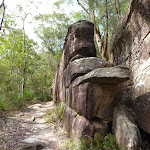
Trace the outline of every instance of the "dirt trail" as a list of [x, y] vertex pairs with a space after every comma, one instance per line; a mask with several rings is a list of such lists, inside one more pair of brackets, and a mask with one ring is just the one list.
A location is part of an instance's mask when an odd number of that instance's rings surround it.
[[7, 122], [4, 123], [1, 119], [0, 124], [0, 139], [1, 137], [0, 144], [0, 150], [51, 150], [60, 150], [62, 146], [67, 138], [63, 131], [62, 127], [54, 128], [51, 124], [47, 124], [43, 118], [44, 115], [49, 108], [54, 106], [53, 102], [43, 102], [41, 103], [35, 104], [30, 106], [23, 112], [17, 112], [13, 117], [9, 117], [7, 121]]

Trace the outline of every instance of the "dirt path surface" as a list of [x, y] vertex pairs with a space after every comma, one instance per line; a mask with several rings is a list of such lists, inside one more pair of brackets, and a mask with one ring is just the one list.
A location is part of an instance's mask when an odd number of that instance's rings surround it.
[[55, 125], [50, 124], [46, 123], [43, 117], [48, 109], [51, 107], [55, 107], [54, 106], [53, 102], [44, 102], [36, 104], [30, 106], [23, 112], [17, 112], [13, 117], [9, 117], [6, 122], [0, 120], [0, 150], [60, 150], [62, 146], [67, 138], [63, 131], [62, 127], [60, 127], [54, 128]]

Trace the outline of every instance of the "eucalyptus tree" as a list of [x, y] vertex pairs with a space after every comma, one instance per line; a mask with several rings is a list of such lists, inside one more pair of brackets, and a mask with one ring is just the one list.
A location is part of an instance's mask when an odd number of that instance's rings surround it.
[[26, 20], [28, 16], [29, 15], [33, 15], [29, 12], [25, 12], [25, 11], [21, 5], [18, 5], [18, 7], [20, 15], [16, 17], [20, 17], [22, 22], [22, 26], [23, 40], [23, 48], [22, 46], [23, 50], [24, 58], [23, 57], [24, 63], [23, 69], [23, 73], [22, 77], [23, 75], [22, 82], [22, 95], [24, 98], [24, 93], [26, 86], [26, 77], [27, 65], [27, 61], [26, 56], [27, 58], [26, 54], [27, 56], [26, 52], [26, 48], [27, 44], [26, 41], [26, 37], [25, 30], [26, 32], [25, 27]]

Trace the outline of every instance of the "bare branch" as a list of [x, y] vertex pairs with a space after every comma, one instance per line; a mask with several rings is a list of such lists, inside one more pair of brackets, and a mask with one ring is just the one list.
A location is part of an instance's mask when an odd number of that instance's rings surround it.
[[4, 0], [3, 0], [0, 6], [1, 9], [3, 6], [3, 14], [0, 24], [0, 31], [2, 28], [2, 26], [5, 14], [5, 7]]
[[83, 8], [88, 15], [90, 15], [90, 14], [86, 8], [81, 4], [79, 0], [77, 0], [78, 4]]
[[2, 8], [4, 4], [4, 0], [3, 0], [1, 4], [0, 3], [0, 8]]

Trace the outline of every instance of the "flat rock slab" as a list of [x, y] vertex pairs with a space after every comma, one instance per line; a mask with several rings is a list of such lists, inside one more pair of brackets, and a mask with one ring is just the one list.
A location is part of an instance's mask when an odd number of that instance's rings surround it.
[[102, 84], [102, 83], [111, 84], [119, 84], [119, 83], [127, 81], [129, 78], [129, 69], [125, 67], [121, 66], [115, 66], [117, 67], [102, 68], [98, 68], [94, 70], [83, 76], [78, 77], [73, 84], [73, 87], [78, 85], [82, 83], [83, 82], [90, 82]]
[[69, 63], [69, 65], [67, 67], [65, 74], [65, 79], [64, 84], [65, 82], [65, 87], [69, 87], [69, 86], [73, 80], [80, 76], [84, 75], [97, 68], [99, 68], [112, 67], [113, 65], [113, 64], [107, 61], [94, 57], [89, 57], [85, 58], [77, 59]]

